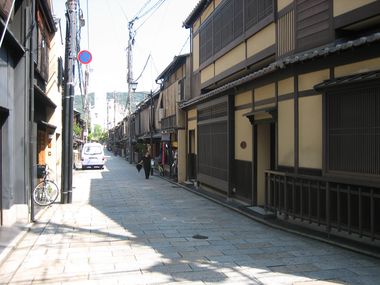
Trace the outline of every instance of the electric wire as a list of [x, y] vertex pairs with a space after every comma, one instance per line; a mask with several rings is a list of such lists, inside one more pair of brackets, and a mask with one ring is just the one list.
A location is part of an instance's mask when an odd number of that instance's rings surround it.
[[151, 55], [150, 53], [143, 68], [139, 76], [135, 79], [134, 80], [134, 81], [138, 81], [141, 77], [144, 72], [151, 57]]
[[151, 13], [135, 30], [135, 32], [141, 28], [153, 15], [166, 1], [167, 0], [159, 0], [154, 6], [149, 9], [149, 11], [148, 11], [141, 16], [140, 17], [139, 19], [143, 18], [146, 15], [151, 12]]
[[188, 42], [190, 38], [190, 36], [189, 34], [186, 40], [178, 54], [179, 55], [180, 55]]
[[13, 0], [12, 5], [7, 18], [4, 28], [0, 41], [0, 49], [1, 47], [3, 42], [8, 26], [10, 19], [11, 18], [15, 3], [15, 0]]

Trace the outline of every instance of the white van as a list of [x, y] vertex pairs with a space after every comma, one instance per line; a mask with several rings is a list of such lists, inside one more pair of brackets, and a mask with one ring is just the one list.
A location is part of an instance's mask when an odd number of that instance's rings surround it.
[[97, 143], [85, 143], [82, 149], [81, 158], [82, 169], [85, 169], [89, 167], [98, 167], [102, 169], [104, 168], [105, 161], [104, 150], [103, 152], [103, 147], [101, 144]]

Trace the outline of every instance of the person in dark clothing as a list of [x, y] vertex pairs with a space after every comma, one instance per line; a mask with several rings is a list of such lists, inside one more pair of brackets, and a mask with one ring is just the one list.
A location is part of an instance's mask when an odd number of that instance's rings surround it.
[[146, 153], [140, 163], [141, 164], [143, 165], [144, 170], [145, 174], [145, 178], [148, 179], [149, 179], [149, 177], [151, 169], [151, 157], [149, 153], [150, 152], [146, 152]]

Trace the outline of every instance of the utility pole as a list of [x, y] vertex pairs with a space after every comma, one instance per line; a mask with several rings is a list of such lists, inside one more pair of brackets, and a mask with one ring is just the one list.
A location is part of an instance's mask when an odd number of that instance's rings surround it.
[[[154, 112], [153, 95], [152, 91], [151, 89], [150, 96], [150, 147], [151, 157], [152, 159], [154, 154], [153, 151], [153, 139], [154, 121]], [[151, 167], [151, 175], [153, 175], [153, 167]]]
[[[89, 102], [88, 93], [89, 79], [90, 67], [88, 63], [86, 66], [85, 75], [84, 90], [85, 102], [85, 106], [84, 110], [85, 114], [85, 130], [86, 134], [85, 138], [85, 142], [88, 142], [89, 128], [89, 116], [90, 118], [89, 109]], [[90, 49], [90, 43], [89, 24], [89, 9], [88, 0], [86, 0], [87, 18], [87, 47], [89, 51]]]
[[128, 127], [129, 137], [128, 141], [129, 157], [129, 161], [131, 165], [133, 160], [132, 145], [132, 130], [131, 117], [132, 113], [131, 108], [131, 92], [133, 80], [132, 67], [132, 46], [134, 43], [134, 37], [133, 28], [134, 20], [133, 20], [128, 23], [128, 25], [129, 35], [127, 53], [127, 66], [128, 70], [127, 73], [128, 95], [128, 112], [129, 114], [128, 119], [128, 123], [129, 129]]
[[77, 35], [77, 14], [78, 5], [77, 0], [67, 0], [66, 5], [67, 10], [66, 13], [66, 35], [65, 58], [65, 79], [63, 103], [63, 135], [62, 168], [62, 203], [72, 203], [72, 176], [73, 164], [72, 160], [73, 152], [73, 106], [75, 87], [74, 89], [75, 73], [75, 68], [77, 52], [77, 43], [76, 39]]

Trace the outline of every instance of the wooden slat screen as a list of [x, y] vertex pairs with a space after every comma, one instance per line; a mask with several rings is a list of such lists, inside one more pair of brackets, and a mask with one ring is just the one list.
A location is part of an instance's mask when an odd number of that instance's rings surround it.
[[[217, 104], [198, 110], [198, 134], [198, 149], [199, 173], [211, 177], [221, 180], [226, 181], [228, 180], [227, 162], [228, 158], [227, 139], [227, 102], [222, 102]], [[207, 120], [212, 120], [208, 122]]]
[[205, 175], [226, 181], [228, 180], [227, 175], [227, 122], [218, 122], [213, 124], [201, 125], [198, 127], [199, 131], [199, 144], [198, 148], [199, 168], [199, 172]]
[[200, 62], [202, 63], [204, 62], [212, 56], [213, 50], [213, 36], [212, 38], [213, 33], [212, 28], [213, 30], [213, 23], [210, 19], [203, 27], [200, 31]]
[[231, 0], [229, 1], [225, 1], [217, 7], [214, 13], [200, 28], [200, 63], [202, 64], [224, 48], [235, 39], [242, 35], [246, 31], [257, 24], [267, 16], [273, 13], [273, 0]]
[[326, 0], [297, 0], [296, 3], [296, 41], [297, 50], [304, 50], [310, 48], [316, 47], [324, 44], [328, 42], [331, 37], [330, 24], [331, 11], [332, 1]]
[[344, 91], [327, 93], [327, 120], [328, 152], [328, 164], [329, 170], [371, 175], [380, 176], [380, 87], [366, 87], [364, 88], [353, 88]]
[[293, 51], [295, 47], [294, 28], [294, 10], [291, 10], [283, 16], [282, 17], [278, 19], [277, 31], [278, 31], [277, 54], [278, 58], [284, 55], [286, 55]]
[[252, 27], [258, 23], [263, 19], [273, 13], [273, 0], [245, 0], [245, 30], [247, 30]]

